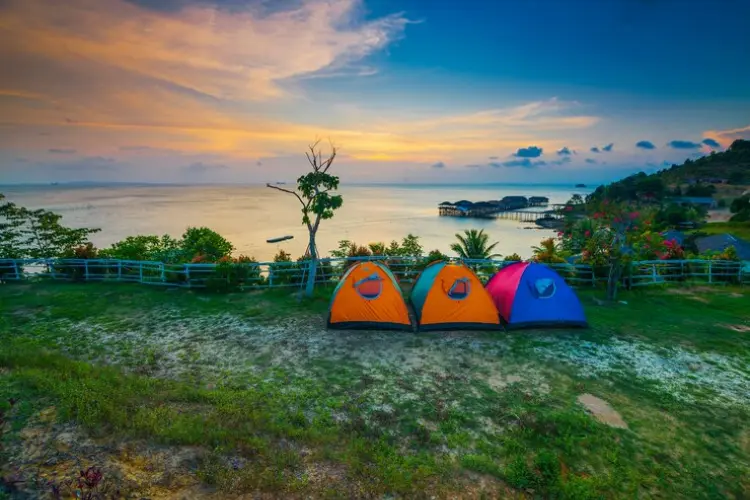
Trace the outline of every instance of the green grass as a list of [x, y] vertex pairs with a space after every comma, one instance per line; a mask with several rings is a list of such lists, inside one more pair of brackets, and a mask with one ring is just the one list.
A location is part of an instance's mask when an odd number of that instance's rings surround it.
[[730, 233], [739, 238], [750, 241], [750, 222], [711, 222], [700, 227], [700, 231], [710, 235]]
[[[1, 443], [0, 469], [13, 469], [23, 454], [23, 430], [35, 424], [39, 411], [54, 405], [60, 424], [70, 422], [108, 450], [115, 443], [145, 442], [171, 449], [192, 445], [204, 451], [192, 477], [227, 495], [264, 491], [282, 497], [354, 498], [389, 494], [405, 498], [464, 496], [494, 498], [513, 494], [547, 498], [748, 498], [750, 395], [743, 384], [750, 381], [750, 335], [736, 330], [749, 326], [750, 290], [727, 288], [682, 290], [658, 289], [622, 293], [625, 304], [594, 306], [590, 291], [580, 292], [592, 328], [581, 331], [528, 331], [511, 333], [448, 333], [335, 332], [325, 330], [326, 294], [300, 303], [288, 291], [220, 296], [139, 286], [87, 285], [17, 285], [0, 287], [0, 409], [7, 423]], [[610, 428], [591, 417], [575, 400], [586, 391], [608, 401], [627, 421], [629, 429]], [[230, 466], [229, 457], [243, 460], [243, 467]]]

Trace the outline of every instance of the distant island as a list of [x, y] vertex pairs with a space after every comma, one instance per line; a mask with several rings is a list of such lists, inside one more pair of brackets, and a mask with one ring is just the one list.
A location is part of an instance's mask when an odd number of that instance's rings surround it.
[[575, 185], [576, 188], [585, 188], [587, 187], [586, 184], [585, 184], [580, 183]]

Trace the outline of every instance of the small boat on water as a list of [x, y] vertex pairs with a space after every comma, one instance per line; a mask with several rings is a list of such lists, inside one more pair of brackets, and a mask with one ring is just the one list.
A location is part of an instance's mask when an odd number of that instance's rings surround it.
[[267, 239], [267, 243], [275, 243], [288, 240], [293, 239], [293, 235], [288, 235], [284, 236], [275, 238]]

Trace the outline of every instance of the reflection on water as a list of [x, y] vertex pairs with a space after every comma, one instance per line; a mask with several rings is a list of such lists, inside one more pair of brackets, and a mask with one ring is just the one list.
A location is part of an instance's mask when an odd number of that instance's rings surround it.
[[[208, 226], [232, 241], [238, 253], [254, 256], [260, 260], [270, 260], [280, 248], [295, 256], [302, 255], [307, 245], [306, 229], [301, 223], [301, 211], [297, 200], [289, 195], [260, 186], [150, 186], [80, 187], [50, 186], [46, 187], [7, 187], [2, 189], [8, 200], [30, 208], [44, 208], [63, 214], [65, 224], [76, 227], [98, 227], [103, 230], [91, 237], [97, 247], [105, 247], [129, 235], [142, 234], [169, 234], [178, 238], [187, 226]], [[437, 216], [437, 205], [444, 201], [499, 199], [507, 195], [548, 196], [552, 204], [566, 202], [574, 192], [585, 194], [591, 190], [556, 186], [442, 186], [412, 185], [407, 186], [343, 186], [340, 190], [345, 202], [333, 219], [322, 222], [318, 238], [319, 250], [325, 254], [336, 248], [340, 239], [348, 239], [361, 244], [399, 239], [409, 233], [419, 236], [426, 251], [438, 249], [449, 255], [455, 233], [471, 228], [484, 229], [498, 245], [495, 250], [504, 255], [516, 252], [523, 256], [530, 255], [530, 247], [553, 232], [527, 228], [534, 224], [505, 220], [462, 219]], [[275, 244], [267, 244], [266, 239], [291, 234], [295, 239]]]

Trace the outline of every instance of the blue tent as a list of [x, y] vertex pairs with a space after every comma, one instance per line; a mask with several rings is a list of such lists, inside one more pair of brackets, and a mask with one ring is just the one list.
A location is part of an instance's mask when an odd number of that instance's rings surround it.
[[487, 283], [486, 288], [508, 328], [567, 326], [587, 327], [587, 322], [583, 308], [576, 294], [560, 275], [544, 264], [519, 262], [508, 266], [497, 272]]

